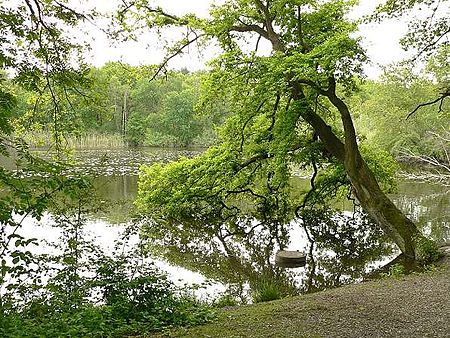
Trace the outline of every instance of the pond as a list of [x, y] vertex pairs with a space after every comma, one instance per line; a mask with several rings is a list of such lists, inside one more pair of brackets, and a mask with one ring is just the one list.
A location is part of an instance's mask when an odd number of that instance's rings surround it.
[[[205, 297], [214, 297], [222, 291], [245, 300], [252, 294], [254, 299], [256, 290], [269, 289], [272, 285], [285, 293], [310, 292], [360, 280], [365, 272], [391, 259], [395, 253], [382, 234], [365, 227], [360, 215], [352, 213], [351, 206], [343, 203], [342, 211], [331, 230], [316, 229], [306, 232], [302, 224], [292, 222], [289, 226], [290, 241], [287, 249], [304, 251], [308, 254], [306, 267], [296, 269], [283, 269], [273, 266], [275, 246], [270, 234], [262, 228], [256, 229], [252, 237], [233, 242], [216, 236], [211, 240], [199, 236], [189, 243], [183, 243], [174, 235], [162, 241], [150, 241], [149, 247], [158, 266], [168, 272], [172, 279], [180, 283], [203, 283], [208, 280], [212, 281], [200, 294]], [[136, 197], [139, 165], [157, 162], [170, 162], [182, 157], [191, 157], [201, 153], [199, 149], [185, 150], [149, 148], [144, 149], [80, 150], [74, 155], [79, 162], [74, 170], [92, 176], [100, 201], [106, 202], [110, 207], [88, 215], [87, 228], [105, 246], [110, 246], [127, 225], [133, 226], [133, 201]], [[398, 192], [391, 196], [397, 206], [416, 222], [425, 234], [439, 242], [450, 241], [450, 195], [449, 188], [441, 185], [411, 181], [400, 181]], [[308, 179], [293, 178], [299, 186], [308, 187]], [[40, 222], [41, 229], [52, 222], [50, 214]], [[44, 237], [48, 238], [51, 231], [57, 239], [56, 229], [47, 227]], [[36, 220], [30, 220], [28, 226], [30, 233], [36, 225]]]

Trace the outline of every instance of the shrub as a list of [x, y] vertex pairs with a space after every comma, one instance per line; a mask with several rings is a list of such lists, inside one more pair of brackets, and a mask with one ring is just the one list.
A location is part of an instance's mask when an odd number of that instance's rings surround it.
[[41, 298], [37, 297], [23, 308], [7, 312], [0, 321], [0, 336], [12, 338], [33, 337], [70, 337], [74, 338], [83, 337], [113, 337], [138, 336], [169, 327], [198, 325], [211, 320], [214, 316], [212, 309], [180, 291], [167, 278], [165, 274], [153, 267], [142, 267], [146, 275], [132, 276], [125, 270], [122, 262], [116, 265], [117, 261], [110, 258], [109, 267], [115, 266], [117, 270], [104, 269], [87, 285], [92, 291], [96, 289], [101, 305], [96, 305], [87, 299], [83, 299], [78, 306], [69, 306], [70, 294], [61, 300], [58, 293], [50, 293]]
[[436, 261], [442, 257], [442, 253], [439, 251], [438, 247], [435, 242], [424, 237], [420, 237], [416, 241], [416, 245], [417, 259], [421, 264], [426, 265], [432, 263]]
[[222, 308], [230, 306], [236, 306], [239, 304], [238, 303], [235, 297], [229, 294], [223, 294], [217, 298], [214, 302], [213, 305], [218, 308]]
[[283, 295], [280, 287], [275, 282], [267, 280], [264, 280], [258, 284], [253, 294], [253, 302], [256, 303], [270, 301], [279, 299], [283, 297]]

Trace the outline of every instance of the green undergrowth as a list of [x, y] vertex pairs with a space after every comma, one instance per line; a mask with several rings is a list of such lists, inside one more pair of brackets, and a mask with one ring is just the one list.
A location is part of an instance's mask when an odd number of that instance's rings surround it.
[[[80, 337], [96, 337], [100, 338], [141, 336], [159, 330], [182, 326], [189, 326], [203, 324], [215, 318], [215, 311], [208, 305], [200, 302], [187, 292], [177, 288], [162, 274], [155, 271], [149, 275], [130, 278], [123, 274], [108, 270], [103, 276], [97, 276], [94, 280], [88, 281], [77, 290], [65, 292], [66, 285], [57, 284], [54, 279], [47, 285], [40, 296], [35, 296], [27, 303], [20, 307], [4, 303], [2, 307], [2, 315], [0, 319], [0, 337], [16, 338], [31, 337]], [[92, 300], [80, 295], [86, 287], [96, 291], [100, 304], [95, 304]]]

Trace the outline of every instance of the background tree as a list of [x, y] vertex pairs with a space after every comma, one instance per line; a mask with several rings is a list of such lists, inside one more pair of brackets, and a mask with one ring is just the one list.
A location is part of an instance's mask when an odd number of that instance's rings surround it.
[[200, 123], [194, 119], [194, 107], [196, 100], [196, 94], [191, 90], [184, 90], [180, 92], [169, 92], [163, 100], [161, 108], [161, 114], [155, 119], [149, 119], [150, 129], [152, 133], [167, 135], [169, 144], [179, 145], [185, 147], [192, 143], [194, 139], [200, 132]]
[[[388, 0], [379, 5], [374, 14], [369, 17], [369, 20], [381, 21], [387, 18], [395, 18], [399, 17], [408, 18], [408, 31], [401, 41], [403, 48], [413, 53], [413, 55], [408, 61], [412, 66], [418, 65], [420, 69], [420, 62], [426, 62], [430, 57], [438, 55], [436, 61], [440, 58], [445, 69], [448, 64], [448, 51], [450, 31], [450, 23], [448, 19], [450, 15], [450, 6], [448, 0], [438, 1], [415, 0], [409, 1], [403, 0], [399, 1], [395, 0]], [[421, 103], [419, 107], [441, 103], [450, 96], [450, 86], [448, 80], [448, 75], [443, 77], [437, 77], [441, 90], [440, 95], [431, 101]], [[415, 14], [420, 12], [420, 16]]]
[[408, 68], [400, 67], [393, 67], [388, 69], [380, 81], [369, 81], [362, 85], [359, 90], [348, 100], [355, 114], [355, 121], [362, 136], [366, 142], [377, 145], [388, 151], [398, 159], [402, 159], [402, 154], [408, 152], [421, 153], [428, 156], [434, 156], [442, 160], [446, 157], [444, 148], [435, 140], [434, 134], [442, 135], [446, 133], [449, 117], [448, 103], [444, 101], [443, 104], [429, 105], [420, 108], [420, 112], [409, 115], [422, 102], [427, 102], [435, 99], [439, 95], [440, 87], [426, 76], [429, 74], [413, 74]]

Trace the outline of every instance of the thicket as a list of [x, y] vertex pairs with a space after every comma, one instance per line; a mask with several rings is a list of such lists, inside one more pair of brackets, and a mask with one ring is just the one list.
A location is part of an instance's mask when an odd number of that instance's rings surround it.
[[[153, 265], [137, 240], [139, 228], [128, 229], [116, 243], [112, 252], [96, 243], [86, 229], [86, 222], [88, 214], [98, 210], [99, 206], [108, 204], [96, 200], [91, 181], [84, 177], [68, 177], [63, 174], [67, 168], [61, 164], [49, 163], [31, 156], [23, 144], [9, 144], [15, 147], [22, 169], [14, 174], [1, 167], [0, 174], [0, 251], [1, 255], [0, 280], [0, 337], [121, 337], [130, 335], [137, 336], [168, 327], [194, 325], [210, 320], [214, 316], [209, 307], [197, 301], [189, 290], [176, 287], [163, 272]], [[27, 235], [31, 220], [37, 221], [36, 229], [40, 228], [39, 221], [45, 217], [45, 224], [53, 224], [51, 229], [42, 225], [42, 231], [59, 234], [59, 238], [53, 243]]]

